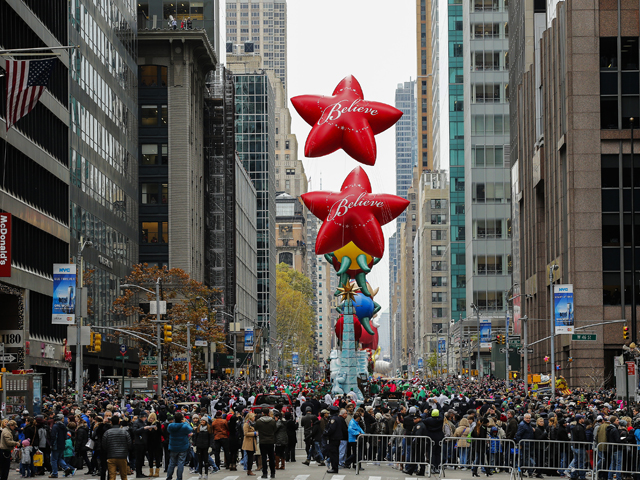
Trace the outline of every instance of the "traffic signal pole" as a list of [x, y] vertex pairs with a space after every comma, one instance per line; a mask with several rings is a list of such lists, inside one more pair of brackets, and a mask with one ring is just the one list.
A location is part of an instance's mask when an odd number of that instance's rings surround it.
[[156, 311], [157, 333], [157, 354], [158, 352], [157, 361], [158, 383], [158, 390], [157, 392], [158, 398], [162, 398], [162, 358], [161, 343], [161, 339], [160, 332], [161, 334], [160, 303], [160, 278], [157, 279], [156, 286]]

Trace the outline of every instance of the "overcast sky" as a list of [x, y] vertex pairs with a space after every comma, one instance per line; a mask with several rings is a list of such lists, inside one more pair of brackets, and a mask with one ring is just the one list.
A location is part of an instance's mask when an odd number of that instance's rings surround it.
[[[330, 95], [340, 80], [351, 73], [361, 84], [365, 98], [394, 105], [397, 85], [416, 76], [416, 0], [324, 0], [320, 2], [307, 0], [288, 0], [288, 97], [304, 94]], [[299, 145], [298, 157], [303, 161], [310, 184], [309, 190], [319, 190], [321, 185], [323, 190], [338, 191], [348, 173], [359, 164], [341, 150], [329, 156], [309, 159], [304, 158], [304, 145], [310, 128], [290, 105], [292, 120], [292, 132], [296, 134]], [[395, 193], [395, 126], [376, 136], [378, 154], [375, 167], [363, 166], [370, 178], [374, 193]], [[395, 221], [383, 227], [385, 235], [385, 256], [367, 277], [373, 288], [380, 287], [376, 300], [385, 312], [389, 305], [388, 290], [388, 239], [395, 230]]]
[[[361, 84], [365, 98], [394, 105], [396, 86], [417, 76], [416, 49], [416, 0], [288, 0], [288, 29], [288, 97], [305, 94], [330, 95], [340, 80], [350, 74], [355, 76]], [[309, 190], [325, 190], [338, 191], [346, 175], [359, 164], [341, 150], [328, 156], [310, 159], [304, 158], [304, 145], [311, 127], [305, 123], [289, 103], [292, 119], [292, 133], [296, 134], [299, 145], [298, 158], [302, 159], [307, 176], [310, 180]], [[374, 193], [395, 193], [395, 126], [376, 136], [378, 156], [375, 167], [363, 166], [370, 178]], [[373, 288], [380, 287], [376, 300], [385, 312], [389, 306], [388, 238], [395, 232], [395, 221], [383, 227], [385, 238], [385, 256], [367, 277]], [[441, 68], [446, 71], [442, 59], [446, 60], [446, 27], [441, 45]], [[446, 0], [440, 0], [443, 7], [446, 13]], [[441, 88], [442, 96], [447, 91]]]

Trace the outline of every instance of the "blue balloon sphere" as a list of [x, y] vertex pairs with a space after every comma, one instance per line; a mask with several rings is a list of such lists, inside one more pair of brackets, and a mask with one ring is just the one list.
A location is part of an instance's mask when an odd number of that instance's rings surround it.
[[370, 319], [373, 315], [375, 307], [374, 302], [371, 298], [367, 296], [362, 293], [357, 293], [355, 296], [354, 304], [356, 315], [360, 319]]

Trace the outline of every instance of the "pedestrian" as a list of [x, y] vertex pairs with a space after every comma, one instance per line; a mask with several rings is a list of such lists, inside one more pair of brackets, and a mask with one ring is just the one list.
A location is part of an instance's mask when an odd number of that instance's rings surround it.
[[169, 434], [169, 450], [170, 458], [167, 476], [167, 480], [171, 480], [173, 476], [173, 472], [177, 467], [177, 480], [183, 480], [183, 472], [187, 454], [190, 447], [189, 442], [189, 438], [193, 431], [193, 429], [184, 418], [182, 412], [177, 412], [174, 416], [174, 422], [168, 425], [167, 430]]
[[93, 474], [91, 467], [91, 462], [88, 457], [88, 449], [87, 444], [89, 440], [89, 430], [86, 421], [80, 417], [78, 421], [78, 426], [76, 430], [75, 447], [75, 453], [78, 463], [77, 470], [82, 470], [85, 463], [88, 469], [88, 474]]
[[144, 461], [147, 453], [148, 435], [149, 430], [153, 428], [147, 424], [148, 415], [145, 411], [141, 411], [136, 421], [134, 421], [130, 428], [131, 433], [133, 440], [133, 445], [135, 458], [136, 478], [146, 478], [147, 476], [143, 472]]
[[258, 434], [255, 429], [255, 415], [253, 412], [249, 412], [245, 417], [243, 428], [244, 440], [243, 439], [242, 449], [246, 452], [247, 458], [246, 466], [248, 476], [256, 476], [252, 471], [254, 456], [257, 445], [257, 436]]
[[[147, 424], [150, 428], [147, 433], [147, 438], [148, 442], [147, 446], [149, 462], [149, 470], [150, 468], [149, 477], [159, 477], [161, 466], [162, 468], [163, 450], [163, 441], [161, 427], [161, 423], [158, 421], [156, 413], [153, 412], [148, 415]], [[154, 462], [155, 464], [155, 473], [154, 470]]]
[[276, 423], [269, 408], [262, 408], [262, 416], [256, 421], [255, 428], [259, 436], [259, 441], [262, 458], [262, 477], [267, 479], [267, 471], [270, 470], [271, 478], [275, 478], [275, 457], [274, 453], [275, 437], [275, 433], [277, 428]]
[[[69, 465], [73, 465], [75, 461], [75, 449], [72, 436], [72, 430], [66, 432], [67, 437], [65, 441], [64, 456], [64, 461]], [[75, 427], [75, 423], [71, 422], [68, 425], [71, 427]]]
[[23, 472], [22, 477], [27, 478], [35, 476], [35, 472], [33, 469], [33, 458], [34, 448], [31, 444], [30, 439], [26, 439], [22, 441], [22, 448], [20, 449], [20, 453], [21, 471]]
[[297, 441], [297, 437], [298, 423], [294, 420], [291, 412], [286, 412], [284, 416], [286, 424], [287, 429], [288, 441], [287, 449], [285, 455], [286, 460], [290, 462], [296, 462], [295, 457], [295, 452]]
[[127, 463], [127, 458], [132, 445], [131, 437], [127, 431], [121, 428], [120, 423], [120, 417], [114, 415], [110, 421], [111, 427], [103, 433], [101, 440], [102, 450], [106, 459], [109, 480], [115, 480], [118, 470], [122, 480], [127, 480], [127, 473], [129, 469]]
[[189, 16], [187, 19], [187, 29], [192, 29], [192, 20]]
[[222, 449], [224, 453], [224, 464], [226, 469], [230, 469], [229, 446], [229, 435], [230, 435], [228, 423], [226, 419], [222, 418], [222, 411], [218, 410], [215, 414], [215, 419], [212, 424], [214, 433], [214, 452], [216, 465], [221, 466], [220, 451]]
[[[348, 432], [345, 420], [347, 416], [347, 410], [345, 409], [339, 410], [336, 406], [332, 406], [328, 409], [332, 415], [329, 421], [329, 424], [324, 434], [328, 439], [327, 453], [330, 460], [330, 466], [331, 470], [327, 470], [327, 473], [337, 474], [339, 470], [340, 447], [340, 443], [344, 438], [348, 443]], [[344, 434], [346, 430], [346, 436]]]
[[287, 432], [287, 428], [285, 422], [283, 421], [281, 412], [276, 410], [274, 413], [274, 417], [276, 421], [275, 444], [275, 459], [276, 469], [285, 470], [285, 453], [289, 440]]
[[213, 426], [208, 423], [206, 418], [204, 416], [200, 421], [199, 425], [195, 426], [193, 437], [193, 441], [196, 448], [198, 463], [198, 470], [199, 478], [203, 479], [203, 468], [204, 470], [204, 476], [208, 478], [209, 457], [208, 453], [211, 442], [211, 439], [214, 435]]
[[365, 433], [359, 422], [362, 418], [360, 413], [356, 412], [348, 426], [348, 451], [352, 453], [345, 459], [345, 468], [351, 468], [351, 465], [359, 463], [363, 459], [364, 442], [360, 442], [358, 446], [358, 437]]
[[76, 470], [67, 464], [64, 458], [65, 446], [67, 438], [67, 429], [63, 422], [65, 417], [61, 414], [56, 414], [55, 418], [55, 422], [52, 428], [51, 434], [52, 440], [52, 452], [51, 456], [52, 472], [49, 478], [58, 478], [58, 468], [61, 466], [66, 476], [74, 475]]

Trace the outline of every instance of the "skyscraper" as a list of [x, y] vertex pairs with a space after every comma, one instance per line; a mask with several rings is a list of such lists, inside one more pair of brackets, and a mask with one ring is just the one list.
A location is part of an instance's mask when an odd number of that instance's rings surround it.
[[254, 53], [262, 57], [262, 68], [272, 71], [282, 82], [286, 99], [287, 85], [287, 5], [286, 0], [227, 0], [226, 5], [227, 39], [227, 53]]
[[[417, 130], [416, 81], [409, 81], [398, 85], [395, 94], [395, 107], [402, 111], [403, 115], [395, 126], [396, 179], [396, 195], [407, 199], [407, 192], [412, 185], [413, 169], [417, 164], [418, 160], [417, 142], [418, 132]], [[406, 218], [406, 212], [404, 212], [397, 218], [397, 223], [403, 223]]]
[[[464, 116], [465, 198], [466, 263], [467, 313], [472, 314], [471, 302], [479, 308], [481, 315], [490, 318], [504, 318], [507, 292], [511, 289], [511, 192], [509, 150], [509, 124], [508, 39], [505, 30], [508, 18], [508, 2], [504, 0], [472, 0], [463, 2], [463, 53], [464, 97], [466, 101]], [[484, 373], [489, 373], [488, 362], [483, 362]]]
[[449, 162], [450, 184], [450, 216], [449, 243], [451, 286], [451, 318], [456, 321], [466, 316], [467, 300], [466, 302], [465, 231], [465, 177], [464, 154], [464, 105], [463, 66], [463, 27], [462, 0], [449, 0], [447, 5], [448, 23], [448, 67], [449, 77], [448, 94], [449, 124]]

